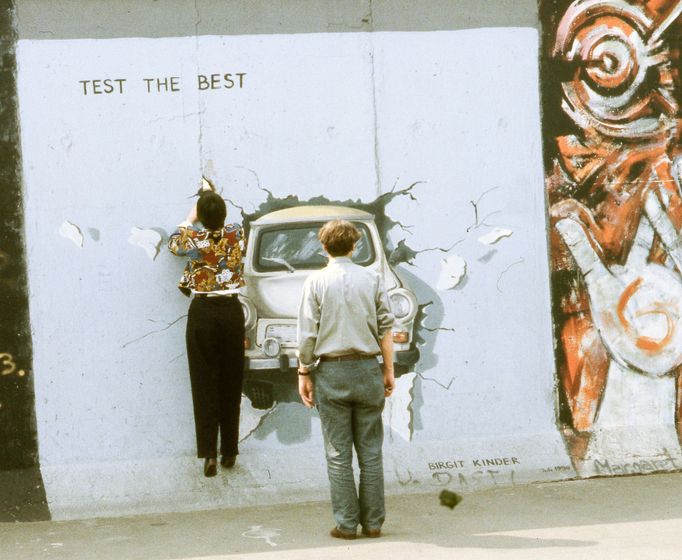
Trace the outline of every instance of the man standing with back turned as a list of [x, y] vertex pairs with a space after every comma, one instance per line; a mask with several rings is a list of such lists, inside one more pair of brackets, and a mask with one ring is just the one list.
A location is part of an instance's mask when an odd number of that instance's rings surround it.
[[[351, 259], [355, 244], [361, 238], [358, 229], [348, 221], [336, 220], [326, 223], [317, 235], [330, 258], [325, 268], [312, 274], [305, 283], [298, 316], [299, 394], [307, 407], [317, 406], [323, 431], [333, 512], [337, 525], [329, 532], [332, 537], [355, 540], [358, 523], [362, 526], [362, 533], [368, 537], [380, 537], [385, 515], [382, 451], [383, 435], [382, 414], [385, 398], [391, 395], [394, 388], [392, 325], [394, 320], [381, 276], [373, 271], [353, 263]], [[356, 450], [360, 470], [359, 500], [356, 491], [352, 462], [352, 448]], [[380, 352], [383, 358], [383, 374], [376, 357]], [[319, 358], [319, 367], [311, 374], [311, 370]]]

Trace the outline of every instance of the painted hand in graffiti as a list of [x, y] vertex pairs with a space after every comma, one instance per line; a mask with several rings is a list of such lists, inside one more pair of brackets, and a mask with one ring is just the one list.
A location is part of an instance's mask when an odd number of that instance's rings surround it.
[[682, 363], [682, 329], [678, 324], [682, 315], [682, 279], [678, 272], [648, 261], [655, 231], [659, 235], [678, 270], [682, 270], [682, 241], [654, 193], [650, 191], [645, 200], [645, 214], [641, 218], [635, 239], [625, 264], [606, 266], [599, 255], [603, 253], [590, 233], [590, 227], [575, 213], [557, 221], [555, 225], [581, 271], [587, 287], [593, 320], [603, 342], [612, 357], [624, 366], [654, 377], [669, 374]]

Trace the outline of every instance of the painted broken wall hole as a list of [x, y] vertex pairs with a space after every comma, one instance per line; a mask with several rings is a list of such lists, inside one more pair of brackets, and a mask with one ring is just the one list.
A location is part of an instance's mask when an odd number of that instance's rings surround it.
[[[397, 227], [409, 234], [413, 226], [404, 224], [390, 216], [390, 203], [400, 197], [406, 197], [411, 201], [418, 202], [417, 190], [424, 183], [417, 181], [403, 188], [397, 187], [369, 202], [358, 200], [337, 200], [324, 196], [319, 196], [303, 199], [295, 195], [278, 197], [270, 190], [262, 186], [256, 171], [249, 170], [256, 179], [258, 189], [266, 194], [266, 199], [250, 212], [230, 198], [226, 201], [240, 211], [244, 227], [248, 234], [250, 223], [271, 212], [302, 206], [327, 205], [355, 208], [373, 214], [389, 264], [394, 268], [402, 264], [415, 267], [414, 261], [419, 254], [430, 252], [441, 252], [447, 255], [442, 261], [441, 277], [435, 289], [443, 291], [465, 288], [466, 284], [467, 264], [461, 256], [449, 253], [465, 240], [481, 229], [493, 229], [484, 236], [484, 244], [496, 244], [513, 233], [510, 229], [490, 225], [484, 220], [496, 212], [488, 213], [482, 221], [477, 214], [484, 196], [495, 189], [487, 189], [473, 205], [474, 209], [474, 223], [467, 227], [464, 237], [446, 246], [421, 249], [412, 248], [405, 237], [392, 244], [389, 232]], [[420, 411], [423, 400], [419, 395], [422, 382], [433, 383], [443, 390], [450, 390], [455, 376], [444, 382], [423, 374], [438, 365], [438, 357], [433, 352], [436, 338], [441, 334], [455, 332], [451, 326], [441, 326], [444, 316], [443, 305], [437, 292], [422, 279], [401, 267], [398, 273], [401, 278], [412, 290], [421, 294], [422, 299], [415, 322], [414, 341], [420, 352], [420, 359], [411, 373], [405, 373], [406, 379], [401, 382], [402, 377], [398, 375], [398, 382], [403, 389], [405, 398], [393, 404], [385, 418], [387, 424], [400, 438], [410, 441], [415, 430], [421, 426]], [[258, 437], [272, 430], [276, 430], [279, 438], [291, 443], [285, 432], [277, 429], [274, 417], [257, 413], [246, 415], [253, 420], [262, 418], [268, 425], [258, 421], [252, 433], [258, 432]], [[277, 387], [273, 395], [275, 403], [300, 402], [297, 393], [284, 387]], [[498, 250], [488, 250], [481, 262], [488, 262]]]
[[[414, 266], [414, 260], [420, 254], [430, 252], [441, 252], [448, 255], [443, 261], [441, 274], [435, 288], [444, 291], [465, 288], [467, 281], [467, 263], [461, 256], [449, 253], [473, 233], [482, 229], [490, 230], [478, 239], [483, 246], [495, 245], [496, 248], [489, 250], [477, 260], [485, 265], [498, 253], [497, 246], [504, 239], [513, 235], [513, 230], [488, 223], [487, 219], [500, 212], [496, 209], [480, 217], [479, 212], [484, 204], [484, 198], [500, 187], [490, 188], [482, 192], [478, 199], [470, 202], [474, 212], [474, 222], [465, 228], [464, 236], [447, 246], [418, 249], [412, 248], [408, 243], [407, 238], [402, 238], [393, 246], [388, 233], [396, 226], [408, 234], [414, 226], [392, 219], [388, 211], [389, 204], [397, 198], [406, 197], [411, 201], [418, 202], [417, 190], [425, 184], [423, 181], [416, 181], [403, 188], [397, 188], [397, 182], [391, 190], [368, 202], [357, 200], [335, 200], [321, 195], [307, 199], [301, 199], [295, 195], [278, 197], [269, 189], [261, 185], [259, 175], [253, 170], [247, 169], [255, 177], [257, 189], [267, 194], [267, 198], [252, 212], [228, 198], [229, 203], [240, 211], [244, 227], [248, 235], [249, 223], [271, 212], [300, 206], [319, 205], [334, 205], [359, 209], [374, 215], [376, 223], [389, 264], [393, 267], [403, 264]], [[441, 327], [442, 313], [427, 320], [426, 308], [440, 297], [433, 289], [414, 275], [409, 274], [405, 269], [401, 269], [400, 276], [408, 278], [407, 282], [414, 287], [415, 283], [420, 284], [421, 292], [430, 294], [427, 298], [429, 302], [420, 304], [420, 321], [417, 336], [422, 352], [426, 340], [432, 340], [435, 332], [442, 331], [454, 331], [451, 327]], [[515, 261], [499, 275], [503, 274], [511, 267], [521, 262]]]
[[[347, 207], [362, 210], [373, 215], [388, 262], [393, 267], [401, 263], [408, 263], [418, 252], [408, 246], [405, 239], [400, 240], [395, 248], [391, 246], [389, 233], [395, 226], [407, 232], [411, 227], [391, 218], [386, 208], [398, 197], [406, 197], [416, 202], [417, 198], [413, 190], [422, 183], [418, 181], [403, 188], [394, 187], [390, 192], [384, 194], [369, 202], [358, 200], [334, 200], [324, 196], [302, 199], [295, 195], [276, 197], [273, 192], [261, 185], [257, 174], [249, 169], [256, 179], [258, 188], [268, 196], [253, 212], [248, 212], [234, 201], [227, 198], [228, 203], [240, 210], [244, 228], [248, 236], [250, 229], [250, 223], [271, 212], [302, 206], [324, 205]], [[259, 387], [263, 382], [247, 382], [244, 390], [251, 400], [252, 389], [272, 391], [273, 401], [285, 407], [280, 410], [280, 414], [287, 414], [287, 422], [276, 422], [276, 415], [263, 414], [250, 403], [245, 407], [250, 424], [255, 426], [247, 434], [262, 438], [270, 431], [275, 430], [278, 438], [284, 443], [294, 443], [301, 440], [301, 434], [310, 434], [310, 419], [306, 413], [305, 419], [298, 418], [296, 410], [287, 408], [286, 402], [300, 404], [300, 399], [295, 388], [295, 378], [289, 386], [279, 384], [270, 389]], [[401, 381], [403, 372], [398, 372], [397, 386], [402, 389], [397, 392], [405, 398], [397, 398], [384, 416], [384, 420], [391, 433], [395, 432], [397, 436], [407, 441], [411, 440], [415, 423], [414, 410], [411, 403], [415, 386], [416, 373], [409, 374]], [[412, 274], [409, 278], [400, 271], [399, 276], [409, 286], [412, 282]], [[415, 332], [415, 344], [424, 339]], [[298, 424], [298, 430], [291, 431], [292, 422]]]
[[[277, 197], [269, 190], [258, 183], [258, 188], [268, 196], [253, 212], [249, 212], [231, 200], [226, 200], [240, 211], [244, 227], [247, 233], [251, 222], [268, 213], [297, 206], [316, 205], [337, 205], [363, 210], [373, 215], [390, 265], [394, 267], [404, 264], [415, 267], [414, 260], [421, 253], [436, 251], [448, 254], [441, 262], [441, 273], [436, 286], [436, 290], [445, 291], [466, 286], [467, 264], [462, 257], [448, 253], [464, 240], [458, 240], [449, 246], [418, 249], [411, 248], [406, 238], [399, 239], [394, 246], [388, 233], [396, 227], [409, 234], [413, 226], [404, 224], [392, 218], [387, 210], [392, 201], [400, 197], [405, 197], [414, 202], [418, 201], [416, 189], [423, 182], [417, 181], [403, 188], [397, 187], [369, 202], [358, 200], [334, 200], [324, 196], [319, 196], [304, 200], [294, 195]], [[413, 275], [401, 271], [399, 275], [410, 284], [421, 284], [420, 291], [429, 293], [429, 302], [421, 304], [415, 324], [415, 342], [423, 356], [415, 370], [418, 378], [411, 377], [408, 392], [411, 400], [421, 380], [431, 380], [420, 373], [430, 369], [438, 362], [431, 349], [438, 333], [455, 331], [450, 327], [441, 327], [442, 313], [433, 313], [436, 309], [432, 303], [440, 298], [433, 289]], [[155, 260], [167, 234], [158, 228], [132, 227], [128, 243], [142, 249], [151, 260]], [[391, 413], [393, 419], [402, 418], [395, 426], [397, 434], [407, 440], [411, 439], [414, 425], [418, 425], [418, 406], [407, 402], [405, 410], [406, 417]], [[82, 248], [85, 239], [79, 226], [65, 220], [60, 229], [60, 234]], [[511, 230], [496, 227], [478, 240], [482, 243], [494, 244], [512, 234]], [[252, 409], [257, 412], [245, 415], [253, 420], [246, 423], [251, 427], [243, 437], [248, 437], [260, 429], [268, 416], [257, 409]], [[479, 203], [487, 191], [473, 205], [475, 212], [475, 223], [467, 229], [467, 233], [488, 225], [478, 218]], [[280, 391], [276, 394], [276, 402], [298, 402], [298, 396], [290, 391]], [[100, 231], [94, 228], [88, 228], [88, 235], [95, 241], [100, 240]], [[446, 384], [436, 383], [447, 391], [452, 383]], [[488, 261], [495, 251], [489, 251]]]
[[388, 236], [388, 233], [395, 225], [408, 230], [412, 226], [407, 226], [391, 219], [385, 210], [390, 202], [399, 197], [407, 197], [413, 201], [417, 200], [413, 191], [423, 181], [417, 181], [404, 188], [396, 190], [395, 185], [392, 190], [369, 202], [364, 202], [360, 200], [333, 200], [321, 195], [307, 200], [301, 200], [297, 195], [289, 195], [285, 197], [277, 197], [268, 189], [260, 185], [260, 181], [256, 174], [252, 171], [256, 177], [258, 189], [266, 193], [267, 197], [254, 212], [249, 213], [230, 199], [225, 199], [231, 204], [240, 210], [245, 230], [248, 235], [249, 223], [268, 213], [300, 206], [325, 205], [343, 206], [362, 210], [374, 215], [376, 224], [381, 235], [384, 248], [389, 256], [392, 250]]

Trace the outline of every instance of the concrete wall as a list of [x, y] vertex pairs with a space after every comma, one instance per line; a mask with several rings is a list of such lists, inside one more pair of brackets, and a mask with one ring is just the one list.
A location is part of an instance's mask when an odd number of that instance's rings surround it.
[[0, 9], [0, 85], [2, 104], [0, 119], [3, 132], [0, 142], [0, 254], [0, 308], [2, 312], [0, 329], [0, 521], [47, 519], [49, 515], [38, 462], [38, 447], [36, 427], [33, 379], [31, 374], [32, 350], [28, 310], [28, 296], [22, 194], [20, 141], [16, 89], [16, 30], [14, 6], [10, 1]]
[[[164, 250], [164, 240], [185, 215], [203, 173], [221, 188], [232, 220], [257, 216], [270, 209], [320, 200], [351, 206], [382, 208], [377, 220], [398, 273], [416, 294], [422, 311], [417, 331], [421, 359], [401, 377], [386, 410], [385, 468], [389, 492], [472, 491], [494, 485], [569, 478], [583, 473], [574, 466], [575, 450], [559, 410], [553, 339], [550, 289], [541, 120], [538, 13], [534, 2], [244, 2], [17, 2], [20, 123], [37, 428], [41, 470], [52, 517], [62, 518], [325, 498], [328, 492], [318, 416], [296, 401], [293, 384], [265, 411], [243, 397], [241, 454], [236, 470], [206, 480], [194, 455], [193, 426], [184, 342], [187, 302], [175, 286], [184, 263]], [[649, 471], [676, 468], [675, 457], [653, 451]], [[544, 111], [558, 111], [550, 94], [544, 101]], [[231, 88], [226, 73], [242, 77]], [[215, 73], [216, 89], [203, 89]], [[589, 456], [602, 464], [608, 455]]]
[[[595, 8], [592, 4], [551, 1], [541, 6], [544, 40], [542, 52], [547, 189], [549, 201], [553, 303], [560, 401], [559, 423], [579, 476], [646, 472], [665, 465], [678, 469], [682, 458], [679, 440], [681, 398], [679, 368], [682, 363], [682, 332], [679, 327], [681, 285], [678, 231], [682, 225], [679, 164], [679, 44], [681, 6], [676, 2], [605, 3]], [[655, 43], [658, 54], [655, 60], [647, 54]]]

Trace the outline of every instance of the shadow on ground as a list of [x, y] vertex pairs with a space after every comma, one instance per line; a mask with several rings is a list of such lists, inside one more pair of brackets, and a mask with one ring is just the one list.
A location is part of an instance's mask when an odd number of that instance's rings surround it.
[[271, 553], [321, 548], [350, 547], [373, 543], [420, 543], [444, 548], [505, 549], [533, 549], [557, 547], [583, 549], [597, 545], [595, 541], [563, 538], [530, 538], [500, 533], [539, 529], [677, 519], [682, 517], [682, 477], [678, 474], [656, 475], [564, 482], [500, 488], [467, 496], [453, 511], [439, 504], [437, 493], [388, 498], [388, 518], [380, 540], [359, 539], [351, 543], [330, 538], [327, 533], [333, 524], [328, 502], [131, 517], [127, 518], [0, 525], [0, 557], [14, 560], [95, 558], [99, 560], [120, 559], [168, 560], [186, 558], [219, 557], [232, 554]]

